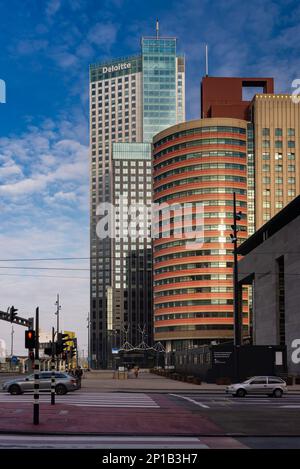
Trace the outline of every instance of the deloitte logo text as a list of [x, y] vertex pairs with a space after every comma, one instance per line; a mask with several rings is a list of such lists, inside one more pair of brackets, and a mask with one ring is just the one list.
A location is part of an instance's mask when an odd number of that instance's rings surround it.
[[102, 70], [103, 73], [109, 73], [118, 71], [131, 68], [131, 63], [120, 63], [122, 64], [112, 65], [107, 67], [103, 67]]

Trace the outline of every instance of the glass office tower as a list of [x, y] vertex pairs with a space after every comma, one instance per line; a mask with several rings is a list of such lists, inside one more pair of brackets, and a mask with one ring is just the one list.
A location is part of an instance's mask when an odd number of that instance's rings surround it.
[[149, 38], [142, 38], [142, 45], [143, 90], [143, 139], [145, 142], [150, 141], [155, 134], [169, 126], [171, 122], [180, 122], [184, 120], [184, 101], [183, 97], [184, 81], [184, 58], [176, 56], [176, 38], [157, 39]]
[[[137, 325], [134, 321], [142, 322], [142, 308], [146, 313], [145, 322], [149, 324], [149, 305], [136, 301], [134, 311], [126, 299], [122, 299], [117, 284], [123, 285], [130, 281], [130, 294], [134, 297], [134, 287], [138, 293], [140, 289], [139, 281], [145, 286], [146, 279], [138, 274], [136, 283], [132, 279], [122, 278], [121, 271], [116, 278], [115, 249], [115, 240], [110, 238], [100, 239], [96, 233], [96, 228], [101, 218], [99, 214], [99, 203], [115, 201], [115, 191], [122, 193], [125, 188], [120, 184], [116, 184], [113, 159], [113, 144], [118, 143], [119, 147], [114, 147], [114, 151], [121, 155], [121, 144], [138, 143], [150, 143], [154, 134], [170, 126], [185, 120], [185, 86], [184, 57], [176, 55], [176, 38], [142, 38], [140, 55], [122, 58], [99, 64], [91, 65], [90, 70], [90, 234], [91, 279], [90, 288], [91, 319], [90, 336], [90, 363], [93, 368], [108, 367], [112, 344], [117, 347], [122, 339], [124, 328], [132, 330], [128, 337], [136, 337]], [[128, 259], [140, 258], [140, 246], [132, 243], [126, 255]], [[132, 146], [133, 156], [128, 155], [128, 147], [126, 147], [127, 162], [136, 161], [136, 168], [138, 172], [139, 164]], [[149, 265], [149, 246], [145, 245], [144, 265]], [[118, 305], [118, 314], [111, 315], [111, 310]], [[135, 192], [135, 188], [131, 189], [129, 180], [127, 192]], [[137, 192], [148, 191], [147, 182], [143, 189]], [[140, 161], [148, 168], [143, 156]]]

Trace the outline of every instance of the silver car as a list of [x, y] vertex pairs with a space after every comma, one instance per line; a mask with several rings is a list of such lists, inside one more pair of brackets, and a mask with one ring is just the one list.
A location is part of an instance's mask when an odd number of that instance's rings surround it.
[[[34, 373], [25, 377], [19, 378], [14, 379], [6, 382], [2, 385], [2, 390], [8, 392], [13, 395], [18, 395], [30, 391], [34, 391]], [[64, 372], [59, 372], [55, 371], [55, 392], [59, 395], [63, 395], [70, 391], [78, 390], [78, 384], [77, 379], [70, 375]], [[47, 371], [39, 372], [40, 386], [40, 391], [51, 391], [51, 377], [52, 373]]]
[[234, 396], [240, 397], [244, 397], [251, 394], [265, 394], [271, 396], [278, 397], [282, 397], [283, 394], [288, 392], [287, 386], [285, 381], [278, 377], [270, 376], [258, 376], [248, 379], [241, 383], [232, 384], [226, 388], [226, 393], [232, 394]]

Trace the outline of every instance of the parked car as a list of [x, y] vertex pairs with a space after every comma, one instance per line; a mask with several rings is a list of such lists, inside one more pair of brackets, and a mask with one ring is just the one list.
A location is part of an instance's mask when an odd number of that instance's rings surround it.
[[240, 397], [244, 397], [251, 394], [264, 394], [278, 398], [283, 396], [282, 395], [288, 392], [287, 386], [285, 381], [279, 377], [271, 376], [255, 376], [241, 383], [238, 383], [227, 386], [226, 393], [232, 394], [234, 396]]
[[[25, 377], [22, 377], [7, 381], [2, 386], [2, 390], [8, 392], [13, 395], [18, 395], [30, 391], [34, 391], [34, 373]], [[63, 395], [69, 392], [78, 389], [78, 384], [77, 379], [65, 372], [59, 372], [55, 371], [55, 392], [59, 395]], [[51, 377], [52, 373], [48, 371], [43, 371], [39, 373], [40, 385], [40, 391], [51, 391]]]

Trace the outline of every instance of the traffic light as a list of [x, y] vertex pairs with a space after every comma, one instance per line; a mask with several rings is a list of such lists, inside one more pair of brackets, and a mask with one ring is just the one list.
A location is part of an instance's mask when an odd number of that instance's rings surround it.
[[29, 358], [33, 363], [34, 359], [34, 353], [35, 352], [31, 351], [29, 353]]
[[34, 349], [35, 347], [35, 331], [33, 330], [26, 330], [25, 333], [25, 348], [30, 349]]
[[77, 353], [77, 349], [75, 347], [71, 347], [71, 358], [75, 357]]
[[69, 338], [68, 334], [58, 333], [58, 339], [56, 343], [56, 354], [58, 355], [66, 351], [68, 347]]
[[44, 350], [44, 354], [50, 356], [52, 355], [52, 347], [46, 347]]
[[10, 320], [12, 323], [17, 316], [17, 313], [18, 309], [13, 306], [11, 306], [10, 309]]

